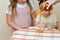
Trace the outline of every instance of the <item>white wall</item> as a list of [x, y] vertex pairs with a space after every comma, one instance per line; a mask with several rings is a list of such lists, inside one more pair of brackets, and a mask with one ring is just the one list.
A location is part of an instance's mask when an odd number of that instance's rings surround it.
[[[7, 26], [6, 22], [5, 11], [4, 13], [6, 6], [6, 5], [8, 2], [8, 0], [0, 0], [0, 40], [9, 40], [9, 39], [11, 32], [10, 28]], [[59, 18], [59, 23], [60, 21], [60, 3], [58, 3], [58, 4], [54, 6], [54, 8], [53, 13], [57, 14], [58, 20]], [[59, 29], [60, 29], [60, 28], [59, 27]]]
[[6, 3], [7, 5], [8, 0], [0, 0], [0, 40], [9, 40], [10, 33], [10, 29], [6, 24], [5, 11]]

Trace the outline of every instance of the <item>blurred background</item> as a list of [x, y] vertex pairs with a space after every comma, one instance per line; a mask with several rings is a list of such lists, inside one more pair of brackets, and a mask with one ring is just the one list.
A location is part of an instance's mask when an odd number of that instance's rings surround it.
[[8, 0], [0, 0], [0, 40], [9, 40], [10, 34], [11, 36], [11, 31], [9, 27], [7, 26], [6, 21], [5, 11], [6, 5], [8, 2]]
[[[11, 29], [7, 26], [6, 21], [5, 9], [8, 2], [8, 0], [0, 0], [0, 40], [9, 40], [10, 34], [11, 36]], [[60, 25], [60, 4], [60, 3], [58, 3], [55, 5], [54, 6], [52, 13], [56, 14], [57, 18]], [[59, 28], [58, 30], [60, 30], [60, 26], [59, 24]]]

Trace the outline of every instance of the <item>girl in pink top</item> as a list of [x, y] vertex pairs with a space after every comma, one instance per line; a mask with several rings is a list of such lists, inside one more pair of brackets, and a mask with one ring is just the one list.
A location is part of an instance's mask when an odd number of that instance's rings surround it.
[[7, 23], [11, 28], [15, 30], [19, 30], [21, 28], [29, 28], [27, 27], [31, 26], [31, 21], [32, 23], [30, 11], [29, 0], [10, 0], [10, 2], [7, 7], [6, 9], [6, 13]]

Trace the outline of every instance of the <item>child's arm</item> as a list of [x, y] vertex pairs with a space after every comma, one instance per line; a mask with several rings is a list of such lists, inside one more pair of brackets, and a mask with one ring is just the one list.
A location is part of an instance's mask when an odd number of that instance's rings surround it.
[[42, 28], [46, 28], [46, 24], [40, 23], [35, 22], [35, 25]]
[[20, 26], [18, 26], [12, 22], [12, 19], [11, 15], [7, 14], [6, 13], [6, 17], [7, 23], [8, 25], [15, 30], [21, 29], [18, 27]]
[[56, 29], [58, 29], [58, 22], [54, 22], [56, 23], [53, 23], [53, 27]]
[[53, 23], [53, 24], [48, 26], [48, 30], [58, 29], [58, 22], [57, 22]]
[[57, 29], [58, 27], [58, 21], [56, 15], [53, 15], [53, 28]]

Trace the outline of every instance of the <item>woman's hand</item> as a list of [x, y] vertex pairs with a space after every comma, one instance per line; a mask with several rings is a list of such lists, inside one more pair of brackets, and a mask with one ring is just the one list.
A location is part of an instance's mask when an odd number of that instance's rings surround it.
[[49, 0], [44, 3], [48, 2], [49, 4], [47, 8], [48, 9], [51, 5], [55, 5], [55, 4], [60, 2], [60, 0]]
[[56, 2], [56, 0], [49, 0], [44, 3], [48, 2], [49, 4], [47, 8], [48, 10], [50, 6], [55, 4]]

